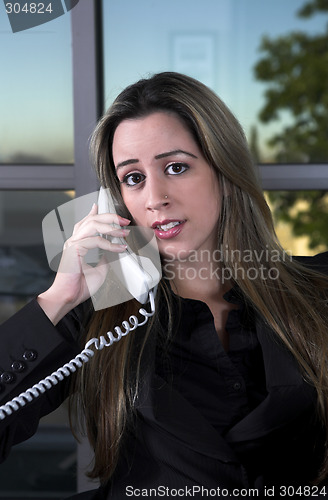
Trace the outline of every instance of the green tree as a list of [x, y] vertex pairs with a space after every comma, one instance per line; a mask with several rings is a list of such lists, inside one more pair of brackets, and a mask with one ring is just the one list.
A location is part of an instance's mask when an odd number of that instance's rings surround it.
[[[269, 145], [275, 148], [276, 161], [282, 163], [328, 162], [328, 22], [324, 32], [314, 35], [298, 31], [273, 39], [266, 36], [261, 40], [260, 51], [263, 55], [254, 68], [256, 78], [268, 85], [265, 94], [266, 101], [259, 115], [260, 122], [267, 123], [279, 119], [283, 111], [290, 116], [289, 123], [282, 128], [280, 132], [271, 137]], [[310, 244], [312, 248], [322, 244], [328, 247], [328, 209], [325, 191], [306, 191], [301, 193], [308, 205], [307, 211], [296, 209], [301, 194], [295, 192], [269, 193], [276, 219], [290, 222], [295, 235], [307, 233], [310, 237]], [[318, 14], [324, 15], [328, 14], [328, 0], [313, 0], [306, 3], [296, 14], [305, 19]]]

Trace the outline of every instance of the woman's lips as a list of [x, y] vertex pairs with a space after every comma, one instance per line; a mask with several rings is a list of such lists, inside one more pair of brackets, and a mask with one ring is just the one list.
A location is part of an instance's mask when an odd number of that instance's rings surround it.
[[[152, 227], [153, 227], [156, 237], [160, 239], [169, 239], [177, 236], [182, 230], [184, 226], [186, 221], [174, 220], [166, 220], [160, 223], [154, 223]], [[158, 226], [164, 226], [172, 224], [173, 223], [177, 223], [177, 224], [170, 228], [165, 230]]]

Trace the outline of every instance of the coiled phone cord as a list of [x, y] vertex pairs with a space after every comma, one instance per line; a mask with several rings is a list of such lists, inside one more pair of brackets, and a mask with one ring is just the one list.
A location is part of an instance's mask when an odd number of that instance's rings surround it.
[[151, 311], [147, 312], [144, 308], [140, 308], [139, 313], [145, 318], [141, 323], [135, 315], [130, 316], [128, 321], [122, 321], [123, 332], [121, 327], [117, 326], [114, 329], [115, 335], [109, 330], [105, 336], [101, 336], [99, 339], [93, 338], [86, 343], [84, 349], [77, 356], [47, 377], [27, 390], [0, 407], [0, 420], [4, 420], [8, 416], [38, 397], [52, 387], [56, 385], [66, 377], [73, 373], [85, 363], [89, 361], [96, 352], [89, 347], [94, 346], [96, 350], [101, 350], [105, 347], [111, 346], [114, 342], [118, 342], [123, 337], [127, 335], [138, 327], [145, 325], [150, 317], [154, 315], [155, 311], [155, 306], [154, 291], [150, 290], [149, 297]]

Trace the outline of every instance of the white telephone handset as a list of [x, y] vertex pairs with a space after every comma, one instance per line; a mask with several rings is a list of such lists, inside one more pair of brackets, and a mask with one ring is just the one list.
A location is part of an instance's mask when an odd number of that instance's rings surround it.
[[[0, 407], [0, 420], [4, 419], [39, 396], [75, 371], [94, 356], [95, 352], [91, 347], [100, 350], [118, 341], [139, 326], [143, 326], [155, 312], [155, 300], [156, 288], [161, 276], [161, 266], [159, 254], [154, 236], [145, 239], [145, 231], [135, 228], [130, 228], [135, 231], [139, 243], [141, 234], [142, 247], [135, 251], [128, 245], [126, 252], [113, 256], [112, 252], [107, 255], [108, 274], [114, 274], [116, 278], [116, 290], [121, 293], [108, 293], [108, 289], [98, 291], [92, 298], [95, 310], [121, 303], [134, 297], [143, 304], [149, 299], [150, 305], [150, 313], [143, 308], [139, 309], [139, 313], [144, 319], [140, 322], [137, 316], [130, 316], [128, 320], [122, 322], [122, 327], [116, 326], [113, 332], [109, 331], [99, 338], [94, 338], [87, 342], [82, 352], [69, 362], [29, 389]], [[88, 213], [93, 202], [98, 202], [98, 213], [117, 213], [108, 189], [101, 189], [99, 193], [93, 193], [80, 197], [62, 205], [48, 214], [43, 221], [43, 233], [45, 248], [49, 264], [52, 269], [57, 271], [64, 242], [73, 230], [74, 224], [80, 220]], [[86, 257], [86, 262], [95, 264], [99, 263], [99, 255], [91, 251]], [[125, 239], [120, 242], [118, 238], [116, 242], [127, 244]], [[86, 282], [89, 276], [86, 274]]]
[[[143, 304], [148, 300], [149, 291], [155, 287], [161, 278], [160, 268], [159, 253], [156, 264], [150, 258], [143, 255], [137, 254], [128, 245], [126, 251], [118, 254], [116, 261], [111, 263], [111, 267], [117, 277], [130, 294]], [[110, 195], [109, 189], [100, 188], [98, 200], [98, 213], [116, 213], [115, 205]], [[111, 238], [113, 243], [127, 244], [126, 239], [115, 237], [117, 238]]]

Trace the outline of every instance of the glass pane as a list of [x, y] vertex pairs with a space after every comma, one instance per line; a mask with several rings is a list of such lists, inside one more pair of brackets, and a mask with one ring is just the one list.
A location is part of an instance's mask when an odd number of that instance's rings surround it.
[[[257, 161], [263, 163], [328, 162], [328, 147], [326, 136], [328, 121], [326, 110], [328, 70], [327, 59], [328, 49], [327, 12], [315, 11], [309, 18], [299, 17], [298, 12], [306, 1], [298, 0], [266, 2], [263, 9], [263, 0], [204, 0], [168, 0], [164, 2], [125, 0], [118, 1], [106, 0], [103, 4], [105, 80], [105, 102], [107, 107], [122, 88], [142, 77], [155, 72], [171, 70], [189, 74], [209, 85], [229, 106], [243, 125]], [[269, 41], [260, 52], [263, 36], [269, 37]], [[268, 89], [274, 92], [269, 101]], [[305, 33], [301, 37], [296, 32]], [[270, 146], [267, 141], [275, 141]]]
[[71, 497], [76, 491], [76, 478], [77, 460], [76, 443], [68, 427], [55, 425], [57, 426], [41, 426], [33, 438], [13, 447], [7, 460], [1, 464], [0, 473], [0, 499], [10, 499], [25, 500], [30, 499], [57, 500]]
[[[55, 275], [49, 268], [43, 244], [42, 221], [46, 214], [58, 206], [71, 200], [74, 196], [73, 191], [0, 191], [0, 325], [31, 299], [50, 285]], [[76, 493], [76, 443], [69, 429], [66, 401], [56, 411], [41, 419], [38, 431], [31, 439], [14, 447], [11, 451], [9, 458], [0, 466], [0, 498], [38, 498], [64, 498]]]
[[16, 33], [12, 33], [10, 23], [4, 11], [0, 17], [0, 65], [2, 69], [0, 88], [0, 163], [27, 164], [47, 164], [74, 163], [73, 143], [73, 121], [71, 49], [70, 15], [67, 14], [40, 26]]
[[42, 220], [47, 213], [63, 203], [70, 200], [73, 196], [73, 192], [43, 191], [0, 191], [0, 320], [0, 324], [25, 304], [28, 300], [47, 288], [52, 282], [54, 275], [48, 265], [43, 243], [42, 228]]
[[284, 249], [291, 255], [313, 255], [328, 250], [328, 195], [327, 191], [316, 190], [314, 191], [269, 191], [265, 193], [268, 203], [273, 213], [277, 235]]

